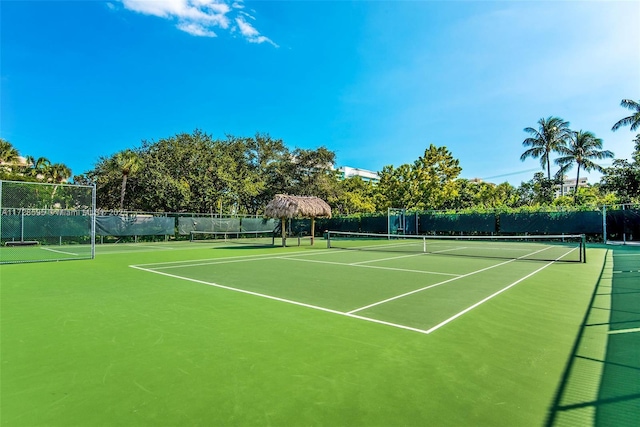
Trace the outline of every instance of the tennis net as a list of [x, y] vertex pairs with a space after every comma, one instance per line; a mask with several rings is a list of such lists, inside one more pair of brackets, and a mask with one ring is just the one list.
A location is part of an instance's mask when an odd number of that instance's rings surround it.
[[585, 235], [501, 236], [434, 236], [398, 235], [328, 231], [327, 236], [327, 247], [338, 249], [402, 252], [475, 257], [547, 261], [586, 262]]
[[250, 246], [273, 246], [275, 242], [274, 231], [248, 231], [218, 232], [196, 231], [190, 231], [190, 241], [195, 242], [233, 244], [238, 244]]

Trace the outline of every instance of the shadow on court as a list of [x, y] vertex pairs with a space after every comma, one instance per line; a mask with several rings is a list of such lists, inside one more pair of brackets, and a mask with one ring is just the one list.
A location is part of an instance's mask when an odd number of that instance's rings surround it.
[[637, 426], [640, 418], [640, 248], [623, 246], [610, 249], [586, 315], [548, 415], [546, 426]]

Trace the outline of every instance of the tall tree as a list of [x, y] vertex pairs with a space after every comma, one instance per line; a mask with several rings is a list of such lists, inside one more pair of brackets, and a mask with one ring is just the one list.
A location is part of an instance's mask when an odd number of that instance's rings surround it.
[[422, 156], [417, 159], [413, 165], [412, 177], [413, 188], [414, 206], [419, 209], [439, 209], [448, 208], [451, 201], [455, 199], [458, 189], [455, 181], [458, 177], [462, 169], [459, 165], [459, 160], [454, 158], [451, 152], [444, 146], [440, 147], [430, 144]]
[[0, 137], [0, 163], [5, 164], [9, 164], [18, 160], [19, 154], [18, 150], [8, 141]]
[[412, 164], [404, 164], [396, 168], [392, 166], [385, 166], [380, 173], [380, 181], [377, 186], [379, 194], [376, 200], [377, 210], [385, 210], [390, 207], [410, 209], [437, 209], [448, 208], [458, 194], [458, 188], [455, 180], [461, 171], [458, 160], [454, 158], [446, 147], [437, 147], [432, 144], [425, 151], [424, 155], [420, 157]]
[[51, 165], [50, 160], [44, 157], [40, 157], [36, 159], [31, 156], [27, 156], [26, 161], [29, 166], [27, 173], [27, 175], [38, 179], [39, 180], [46, 180], [49, 173], [49, 169]]
[[250, 214], [258, 214], [276, 194], [288, 191], [283, 184], [289, 181], [282, 176], [281, 172], [288, 169], [287, 165], [291, 164], [291, 155], [282, 140], [272, 138], [267, 134], [256, 133], [255, 137], [245, 138], [238, 138], [231, 136], [227, 136], [227, 142], [231, 147], [238, 146], [234, 151], [238, 162], [238, 170], [244, 178], [246, 185], [234, 180], [234, 191], [237, 191], [238, 200], [243, 210]]
[[604, 190], [612, 192], [617, 195], [619, 201], [623, 203], [640, 202], [640, 135], [635, 138], [635, 150], [632, 154], [632, 160], [620, 159], [614, 159], [612, 166], [605, 169], [601, 182]]
[[371, 182], [366, 182], [359, 176], [352, 176], [339, 182], [338, 187], [338, 191], [335, 198], [327, 201], [331, 206], [333, 211], [337, 214], [371, 213], [375, 212], [375, 204], [374, 199], [375, 185]]
[[118, 171], [121, 175], [122, 180], [120, 194], [120, 203], [119, 205], [120, 209], [124, 209], [124, 200], [126, 191], [127, 181], [129, 177], [136, 174], [142, 169], [143, 165], [141, 158], [136, 152], [130, 149], [126, 149], [126, 150], [116, 153], [111, 160], [110, 166], [113, 170]]
[[531, 127], [524, 128], [524, 131], [531, 136], [527, 138], [521, 143], [526, 147], [530, 147], [521, 155], [521, 162], [530, 157], [535, 158], [540, 158], [540, 163], [543, 169], [546, 167], [547, 171], [547, 179], [551, 181], [551, 156], [553, 152], [557, 152], [561, 147], [565, 146], [570, 132], [569, 123], [558, 117], [550, 117], [546, 118], [541, 118], [538, 122], [538, 130]]
[[516, 199], [516, 189], [507, 182], [496, 185], [491, 183], [483, 182], [471, 181], [467, 179], [459, 178], [456, 182], [458, 189], [458, 194], [450, 207], [454, 209], [481, 208], [491, 209], [501, 207], [510, 206]]
[[522, 182], [517, 189], [514, 203], [514, 207], [525, 206], [541, 206], [550, 205], [553, 201], [558, 182], [557, 180], [545, 178], [543, 172], [538, 172], [534, 174], [532, 181]]
[[412, 182], [412, 166], [409, 164], [403, 164], [397, 167], [390, 165], [385, 165], [379, 174], [380, 179], [376, 187], [377, 193], [374, 197], [376, 205], [376, 210], [380, 212], [386, 212], [388, 208], [414, 208], [411, 195], [413, 193], [411, 188]]
[[303, 149], [297, 148], [291, 152], [291, 155], [287, 162], [284, 166], [288, 177], [288, 187], [284, 190], [291, 194], [307, 196], [316, 196], [326, 200], [334, 196], [334, 192], [338, 181], [337, 172], [333, 169], [335, 161], [336, 153], [324, 147], [320, 147], [316, 149]]
[[577, 168], [576, 183], [574, 191], [574, 197], [577, 195], [579, 183], [580, 172], [581, 168], [588, 172], [592, 170], [603, 172], [604, 168], [592, 161], [598, 159], [613, 158], [613, 153], [608, 150], [602, 150], [603, 144], [602, 139], [596, 137], [592, 132], [579, 130], [578, 132], [572, 132], [567, 145], [559, 147], [558, 151], [562, 156], [555, 160], [556, 164], [560, 165], [564, 170], [571, 167], [574, 163], [577, 164]]
[[623, 99], [620, 105], [633, 111], [632, 115], [624, 118], [615, 123], [612, 128], [612, 132], [618, 130], [620, 127], [630, 125], [630, 130], [634, 131], [640, 127], [640, 103], [629, 99]]
[[14, 179], [18, 173], [16, 169], [15, 165], [19, 158], [19, 154], [17, 149], [8, 141], [4, 139], [0, 138], [0, 179], [6, 179], [4, 178]]
[[47, 174], [45, 178], [46, 182], [58, 183], [62, 183], [71, 177], [71, 169], [65, 165], [61, 163], [56, 163], [49, 166], [48, 170], [46, 172]]

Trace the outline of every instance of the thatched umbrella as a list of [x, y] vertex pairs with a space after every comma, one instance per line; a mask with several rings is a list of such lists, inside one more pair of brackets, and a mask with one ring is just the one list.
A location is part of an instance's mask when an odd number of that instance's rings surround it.
[[331, 208], [327, 203], [318, 197], [310, 196], [294, 196], [279, 194], [272, 200], [268, 203], [265, 209], [265, 215], [274, 218], [281, 218], [283, 246], [286, 246], [286, 219], [297, 217], [306, 217], [311, 218], [311, 246], [314, 242], [315, 222], [315, 218], [320, 217], [326, 217], [331, 218]]

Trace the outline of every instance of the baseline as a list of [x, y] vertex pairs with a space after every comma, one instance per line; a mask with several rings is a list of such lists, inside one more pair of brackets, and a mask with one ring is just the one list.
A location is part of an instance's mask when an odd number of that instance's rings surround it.
[[44, 250], [57, 253], [65, 254], [67, 255], [80, 256], [79, 254], [70, 252], [63, 251], [45, 247], [41, 247], [42, 250]]

